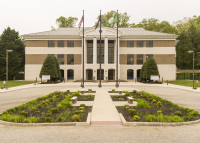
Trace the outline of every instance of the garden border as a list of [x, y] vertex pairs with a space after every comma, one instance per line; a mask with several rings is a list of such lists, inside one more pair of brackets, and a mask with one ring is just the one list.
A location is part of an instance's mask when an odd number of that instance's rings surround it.
[[126, 122], [125, 118], [124, 117], [120, 112], [119, 114], [120, 118], [122, 122], [123, 126], [175, 126], [188, 125], [200, 123], [200, 119], [195, 121], [181, 122], [175, 123], [177, 122], [164, 123], [166, 122]]
[[[4, 125], [17, 126], [90, 126], [91, 116], [92, 113], [90, 112], [89, 111], [86, 122], [69, 122], [53, 123], [17, 123], [4, 121], [0, 120], [0, 124]], [[0, 115], [2, 115], [1, 113]]]

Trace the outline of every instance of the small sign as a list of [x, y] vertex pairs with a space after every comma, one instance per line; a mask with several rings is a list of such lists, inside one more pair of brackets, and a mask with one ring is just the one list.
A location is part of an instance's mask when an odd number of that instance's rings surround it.
[[42, 80], [50, 80], [50, 75], [42, 75]]
[[92, 76], [96, 76], [96, 72], [92, 74], [94, 75]]
[[150, 78], [150, 80], [159, 80], [159, 75], [151, 75]]
[[3, 84], [6, 84], [5, 80], [4, 82], [3, 80]]
[[198, 83], [198, 80], [195, 82]]

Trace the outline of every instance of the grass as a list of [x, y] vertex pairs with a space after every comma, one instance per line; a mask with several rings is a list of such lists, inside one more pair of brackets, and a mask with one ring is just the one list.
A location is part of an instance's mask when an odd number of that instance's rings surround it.
[[[190, 87], [193, 87], [193, 80], [177, 80], [175, 81], [168, 81], [168, 83], [178, 85]], [[196, 81], [195, 79], [194, 83], [194, 87], [196, 84], [196, 88], [197, 87], [200, 87], [200, 79], [198, 82], [198, 86], [197, 86]]]
[[[8, 88], [18, 86], [29, 84], [34, 83], [34, 81], [18, 81], [14, 80], [16, 81], [10, 80], [8, 82]], [[3, 81], [0, 81], [0, 87], [4, 87]], [[5, 86], [6, 88], [6, 85]]]

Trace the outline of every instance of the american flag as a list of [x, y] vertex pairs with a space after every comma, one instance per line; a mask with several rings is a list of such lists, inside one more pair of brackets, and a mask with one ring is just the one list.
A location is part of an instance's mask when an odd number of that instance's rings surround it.
[[78, 25], [80, 31], [81, 24], [83, 21], [83, 17], [82, 17]]

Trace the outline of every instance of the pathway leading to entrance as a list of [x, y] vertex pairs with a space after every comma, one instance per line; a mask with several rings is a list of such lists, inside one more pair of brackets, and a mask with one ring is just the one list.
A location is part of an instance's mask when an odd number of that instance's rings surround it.
[[108, 88], [97, 88], [94, 102], [92, 112], [91, 121], [91, 125], [122, 125], [122, 123], [119, 116], [118, 112], [108, 92]]

